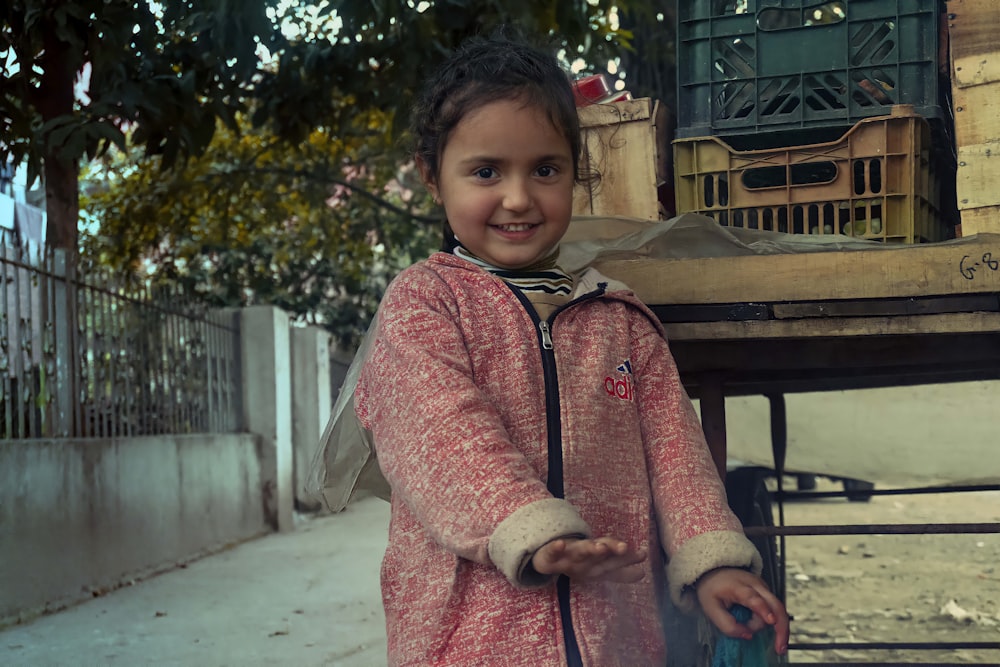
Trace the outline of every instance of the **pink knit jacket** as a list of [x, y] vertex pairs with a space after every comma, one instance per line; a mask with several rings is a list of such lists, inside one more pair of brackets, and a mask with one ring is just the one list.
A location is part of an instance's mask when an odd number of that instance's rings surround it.
[[[556, 583], [527, 566], [534, 551], [561, 535], [613, 536], [650, 551], [641, 583], [572, 582], [569, 595], [573, 629], [585, 665], [597, 667], [663, 666], [666, 654], [661, 617], [667, 587], [682, 609], [697, 605], [691, 586], [702, 573], [724, 565], [760, 570], [760, 558], [726, 503], [724, 488], [713, 465], [696, 414], [683, 388], [657, 319], [629, 290], [606, 288], [595, 271], [579, 279], [574, 301], [552, 316], [546, 337], [525, 306], [503, 281], [457, 257], [440, 253], [405, 270], [389, 287], [379, 311], [380, 324], [355, 394], [358, 417], [373, 433], [379, 463], [392, 488], [389, 542], [381, 569], [390, 665], [491, 665], [543, 667], [567, 664]], [[555, 497], [547, 487], [550, 437], [561, 445], [563, 498]], [[546, 409], [546, 387], [559, 410]], [[557, 371], [546, 378], [546, 354]]]

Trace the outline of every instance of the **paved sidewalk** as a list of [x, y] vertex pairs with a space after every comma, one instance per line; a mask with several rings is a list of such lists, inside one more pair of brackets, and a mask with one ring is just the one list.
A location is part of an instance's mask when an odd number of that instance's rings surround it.
[[379, 568], [386, 541], [389, 510], [386, 502], [370, 497], [357, 501], [338, 515], [304, 518], [293, 533], [268, 535], [61, 612], [0, 631], [0, 665], [11, 667], [175, 665], [207, 667], [270, 665], [373, 667], [385, 664], [384, 620], [379, 591]]

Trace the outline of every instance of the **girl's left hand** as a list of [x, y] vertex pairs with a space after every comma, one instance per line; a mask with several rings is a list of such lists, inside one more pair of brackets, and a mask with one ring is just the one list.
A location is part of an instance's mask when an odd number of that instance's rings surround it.
[[[779, 654], [784, 654], [787, 650], [789, 634], [789, 619], [784, 605], [770, 590], [761, 578], [750, 572], [737, 568], [720, 568], [704, 574], [696, 583], [696, 593], [703, 612], [723, 634], [735, 638], [750, 639], [752, 635], [770, 625], [774, 627], [775, 633], [774, 649]], [[736, 621], [728, 609], [737, 604], [747, 607], [754, 614], [746, 625]]]

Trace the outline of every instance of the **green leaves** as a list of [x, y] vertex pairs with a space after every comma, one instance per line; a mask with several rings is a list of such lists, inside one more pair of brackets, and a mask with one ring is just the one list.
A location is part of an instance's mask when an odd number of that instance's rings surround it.
[[203, 157], [162, 171], [162, 159], [108, 154], [101, 169], [90, 168], [85, 181], [84, 206], [100, 225], [100, 234], [84, 236], [84, 259], [126, 273], [141, 274], [156, 282], [180, 286], [185, 293], [217, 305], [237, 306], [264, 303], [280, 306], [301, 320], [325, 325], [350, 345], [368, 321], [388, 280], [414, 257], [426, 257], [439, 242], [438, 226], [415, 217], [428, 205], [425, 194], [396, 179], [396, 154], [387, 152], [383, 133], [369, 129], [385, 125], [379, 113], [357, 110], [351, 140], [316, 130], [298, 145], [290, 145], [244, 123], [237, 134], [220, 127]]
[[[623, 38], [610, 24], [611, 0], [209, 0], [14, 0], [0, 5], [0, 160], [27, 164], [33, 175], [54, 164], [84, 166], [85, 259], [172, 283], [221, 304], [274, 303], [305, 319], [324, 322], [348, 340], [362, 329], [391, 275], [438, 245], [439, 228], [427, 222], [427, 202], [420, 188], [398, 182], [399, 165], [408, 163], [407, 112], [426, 75], [464, 38], [508, 24], [596, 60], [615, 54]], [[50, 238], [76, 240], [75, 179], [50, 177], [48, 185], [63, 206], [50, 209]]]

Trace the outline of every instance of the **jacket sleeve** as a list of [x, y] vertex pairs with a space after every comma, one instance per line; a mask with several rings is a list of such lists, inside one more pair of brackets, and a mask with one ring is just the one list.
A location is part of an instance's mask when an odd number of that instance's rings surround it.
[[483, 564], [493, 563], [514, 585], [525, 587], [544, 585], [550, 580], [527, 567], [534, 552], [548, 541], [564, 536], [589, 535], [589, 528], [572, 505], [551, 495], [537, 472], [510, 441], [499, 414], [475, 383], [469, 355], [458, 323], [459, 310], [449, 289], [434, 272], [418, 269], [405, 271], [388, 289], [379, 311], [380, 326], [374, 344], [362, 370], [355, 396], [357, 413], [362, 423], [372, 430], [379, 463], [392, 488], [393, 501], [404, 503], [438, 544], [461, 557]]
[[680, 608], [689, 611], [698, 607], [692, 586], [705, 572], [722, 567], [744, 568], [760, 574], [762, 562], [759, 553], [745, 536], [741, 525], [728, 506], [724, 485], [713, 463], [698, 417], [680, 381], [676, 366], [667, 344], [659, 331], [647, 323], [643, 328], [649, 332], [639, 336], [636, 345], [639, 364], [637, 398], [656, 515], [668, 560], [667, 574], [671, 595]]

